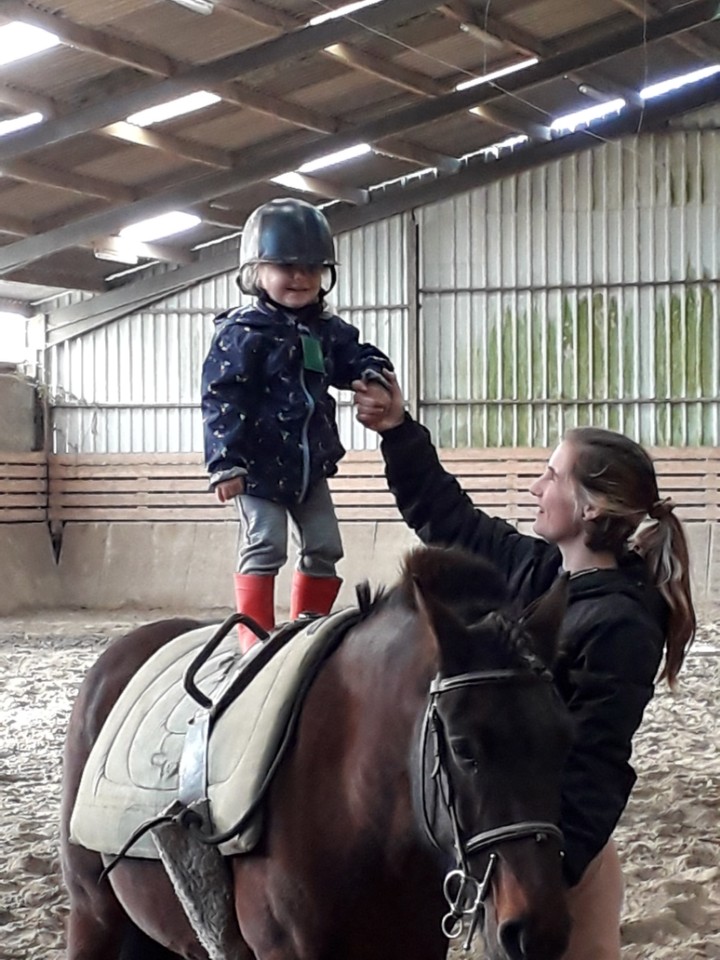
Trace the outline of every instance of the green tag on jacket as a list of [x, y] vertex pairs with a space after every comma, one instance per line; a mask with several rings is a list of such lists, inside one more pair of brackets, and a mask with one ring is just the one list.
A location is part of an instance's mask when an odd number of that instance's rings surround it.
[[318, 339], [307, 335], [302, 335], [301, 339], [303, 354], [303, 359], [304, 369], [319, 373], [325, 373], [325, 367], [321, 343]]

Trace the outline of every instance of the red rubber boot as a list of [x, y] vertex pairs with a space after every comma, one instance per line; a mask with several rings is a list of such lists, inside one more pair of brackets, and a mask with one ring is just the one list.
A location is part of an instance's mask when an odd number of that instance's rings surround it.
[[329, 614], [343, 581], [336, 577], [311, 577], [296, 569], [293, 576], [291, 592], [290, 619], [294, 621], [302, 612], [309, 612], [324, 615]]
[[[236, 608], [239, 613], [244, 613], [256, 620], [260, 626], [269, 631], [275, 627], [274, 602], [275, 575], [243, 574], [235, 573], [235, 588]], [[238, 625], [238, 630], [241, 650], [244, 654], [258, 639], [252, 631], [242, 625]]]

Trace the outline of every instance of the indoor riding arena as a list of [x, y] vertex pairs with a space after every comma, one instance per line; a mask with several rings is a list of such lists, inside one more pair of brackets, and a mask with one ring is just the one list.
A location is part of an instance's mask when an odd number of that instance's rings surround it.
[[[210, 492], [203, 451], [201, 373], [218, 313], [252, 302], [237, 284], [243, 225], [257, 205], [288, 196], [320, 208], [335, 237], [337, 283], [328, 295], [328, 306], [392, 360], [410, 414], [429, 429], [442, 461], [479, 508], [530, 532], [537, 508], [530, 487], [567, 429], [591, 424], [623, 433], [645, 446], [654, 460], [661, 498], [670, 497], [688, 535], [698, 630], [674, 690], [660, 681], [633, 743], [637, 784], [615, 834], [626, 882], [622, 960], [720, 960], [720, 55], [718, 0], [360, 0], [52, 0], [0, 0], [0, 787], [0, 960], [64, 960], [68, 899], [60, 870], [59, 814], [63, 743], [72, 705], [84, 675], [109, 643], [143, 622], [187, 616], [218, 624], [234, 611], [238, 513]], [[329, 485], [344, 547], [336, 610], [356, 604], [356, 585], [390, 586], [415, 539], [387, 486], [377, 435], [357, 422], [351, 390], [334, 389], [340, 440], [347, 451]], [[295, 546], [274, 588], [278, 621], [288, 619]], [[468, 953], [454, 940], [450, 956], [485, 956], [477, 942]]]

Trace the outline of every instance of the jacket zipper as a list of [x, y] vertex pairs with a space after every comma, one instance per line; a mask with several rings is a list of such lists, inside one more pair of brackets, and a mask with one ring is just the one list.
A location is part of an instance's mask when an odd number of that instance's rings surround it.
[[[309, 422], [315, 408], [315, 400], [306, 385], [305, 376], [305, 370], [303, 365], [300, 372], [300, 382], [304, 393], [308, 401], [308, 411], [303, 423], [301, 434], [301, 445], [303, 460], [302, 482], [299, 500], [302, 502], [307, 494], [310, 480], [310, 452], [308, 436], [308, 432]], [[300, 334], [305, 333], [311, 335], [309, 329], [297, 325], [297, 329]]]

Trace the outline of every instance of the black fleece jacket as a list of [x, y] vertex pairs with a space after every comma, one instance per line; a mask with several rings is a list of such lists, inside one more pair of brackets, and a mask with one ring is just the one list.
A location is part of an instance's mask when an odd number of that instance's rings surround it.
[[[625, 807], [636, 778], [630, 762], [632, 737], [652, 696], [664, 645], [667, 606], [656, 588], [648, 582], [646, 566], [640, 557], [630, 553], [618, 569], [591, 570], [570, 577], [569, 604], [564, 620], [560, 653], [553, 669], [556, 685], [574, 720], [575, 737], [564, 775], [561, 822], [566, 841], [565, 874], [570, 886], [577, 883], [590, 862], [607, 843]], [[427, 430], [408, 416], [401, 425], [382, 434], [381, 449], [385, 460], [387, 481], [405, 520], [425, 544], [460, 547], [491, 560], [507, 578], [512, 596], [525, 606], [550, 588], [562, 565], [558, 548], [540, 539], [519, 533], [513, 526], [476, 508], [455, 479], [441, 466]]]

